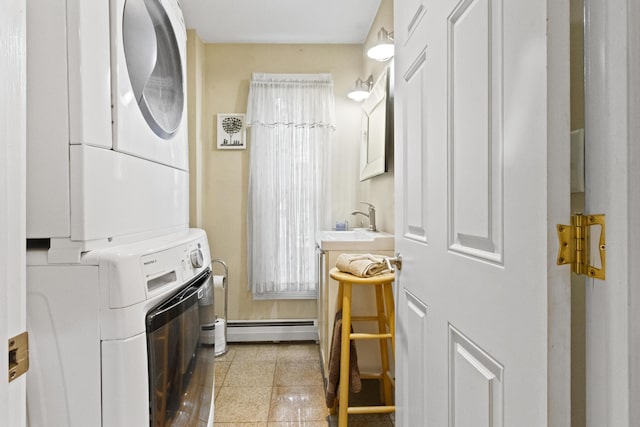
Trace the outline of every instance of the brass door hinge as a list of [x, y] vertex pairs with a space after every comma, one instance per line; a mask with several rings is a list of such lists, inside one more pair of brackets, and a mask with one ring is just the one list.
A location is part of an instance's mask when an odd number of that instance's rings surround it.
[[8, 340], [8, 382], [10, 382], [27, 372], [29, 366], [28, 343], [28, 333], [25, 331], [19, 335]]
[[[571, 216], [571, 225], [566, 225], [558, 224], [557, 229], [559, 241], [559, 248], [557, 261], [557, 265], [571, 264], [572, 268], [572, 272], [579, 274], [585, 274], [590, 277], [605, 280], [606, 260], [605, 214], [589, 215], [576, 214]], [[598, 225], [601, 227], [597, 250], [599, 254], [600, 266], [598, 267], [590, 265], [592, 244], [591, 241], [591, 227]]]

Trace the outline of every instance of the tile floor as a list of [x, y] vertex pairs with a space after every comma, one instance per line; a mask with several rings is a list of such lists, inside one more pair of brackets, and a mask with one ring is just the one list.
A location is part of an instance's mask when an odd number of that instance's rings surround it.
[[[318, 344], [312, 343], [283, 343], [279, 344], [231, 344], [227, 353], [215, 360], [215, 427], [332, 427], [337, 426], [337, 415], [330, 415], [325, 403], [323, 380], [321, 372]], [[356, 427], [393, 427], [392, 418], [388, 415], [379, 415], [349, 415], [349, 425]]]

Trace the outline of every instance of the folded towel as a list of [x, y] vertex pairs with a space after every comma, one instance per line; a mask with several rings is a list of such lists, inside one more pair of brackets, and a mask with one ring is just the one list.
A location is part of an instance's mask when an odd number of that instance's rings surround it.
[[[329, 371], [326, 386], [325, 394], [326, 404], [328, 408], [333, 408], [337, 397], [340, 380], [341, 336], [342, 338], [342, 310], [339, 310], [335, 316], [334, 326], [333, 330], [328, 368]], [[361, 379], [357, 361], [356, 347], [355, 343], [352, 339], [350, 342], [350, 362], [349, 383], [351, 392], [358, 393], [361, 391]], [[351, 330], [353, 333], [353, 326]]]
[[366, 278], [385, 273], [390, 272], [388, 264], [384, 256], [378, 256], [370, 254], [340, 254], [337, 259], [336, 266], [340, 271], [352, 274], [353, 275]]

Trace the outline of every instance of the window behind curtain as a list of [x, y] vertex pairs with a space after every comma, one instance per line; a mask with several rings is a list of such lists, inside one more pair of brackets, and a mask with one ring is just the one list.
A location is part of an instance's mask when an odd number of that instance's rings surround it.
[[250, 86], [247, 116], [247, 122], [250, 127], [250, 171], [248, 213], [248, 269], [249, 283], [255, 299], [276, 299], [315, 298], [317, 294], [315, 279], [315, 235], [317, 230], [328, 226], [326, 216], [330, 211], [328, 162], [335, 123], [333, 85], [330, 74], [254, 74]]

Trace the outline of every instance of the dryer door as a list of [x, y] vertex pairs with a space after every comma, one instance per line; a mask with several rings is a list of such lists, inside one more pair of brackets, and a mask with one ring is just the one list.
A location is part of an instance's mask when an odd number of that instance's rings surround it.
[[182, 169], [187, 170], [185, 58], [186, 35], [181, 10], [176, 0], [116, 0], [115, 21], [112, 26], [115, 91], [114, 114], [115, 137], [114, 146], [116, 150]]

